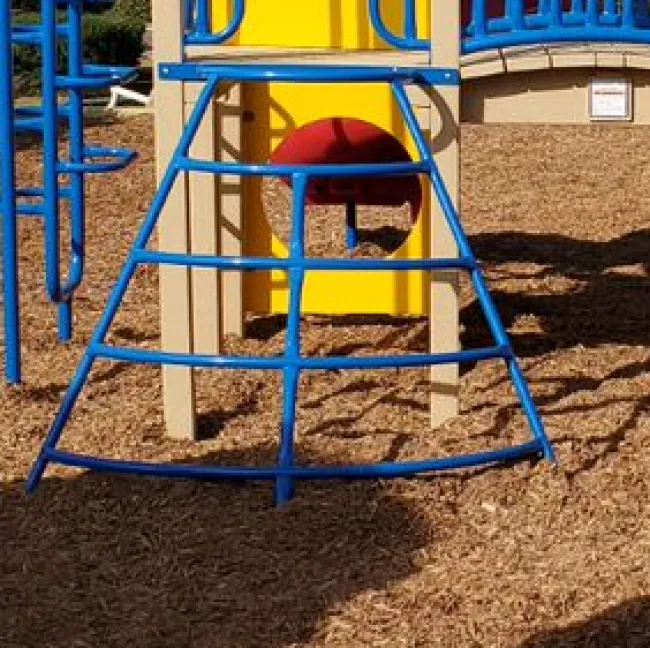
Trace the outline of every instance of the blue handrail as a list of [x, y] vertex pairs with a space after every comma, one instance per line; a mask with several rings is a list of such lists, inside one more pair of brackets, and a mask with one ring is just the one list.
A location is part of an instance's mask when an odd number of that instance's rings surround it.
[[184, 6], [185, 10], [185, 22], [186, 28], [185, 43], [189, 45], [219, 45], [225, 43], [237, 34], [244, 20], [246, 7], [246, 0], [234, 0], [234, 9], [232, 17], [226, 26], [220, 31], [213, 33], [210, 8], [210, 0], [185, 0]]
[[[223, 29], [213, 33], [210, 6], [211, 0], [184, 0], [185, 22], [186, 27], [185, 44], [190, 45], [219, 45], [225, 43], [237, 34], [245, 18], [246, 0], [234, 0], [234, 7], [233, 14], [228, 23]], [[390, 30], [383, 19], [381, 11], [382, 0], [368, 0], [371, 23], [377, 35], [386, 43], [401, 50], [427, 51], [430, 46], [429, 40], [418, 38], [416, 4], [416, 0], [401, 0], [404, 4], [404, 17], [403, 34], [397, 34]]]
[[381, 13], [381, 6], [382, 0], [369, 0], [369, 5], [371, 22], [374, 29], [377, 34], [383, 41], [397, 49], [403, 50], [420, 51], [426, 51], [430, 49], [430, 40], [418, 38], [417, 31], [416, 8], [415, 0], [404, 0], [405, 23], [404, 24], [404, 34], [400, 35], [396, 34], [389, 29], [383, 19]]
[[641, 44], [650, 44], [650, 15], [647, 3], [634, 0], [521, 0], [507, 0], [499, 12], [497, 3], [486, 0], [472, 0], [470, 19], [463, 29], [461, 50], [464, 55], [488, 50], [527, 45], [579, 42], [590, 43], [603, 42]]

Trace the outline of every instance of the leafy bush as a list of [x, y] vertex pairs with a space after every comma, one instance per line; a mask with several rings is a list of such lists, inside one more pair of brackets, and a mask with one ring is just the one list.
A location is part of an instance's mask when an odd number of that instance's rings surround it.
[[[109, 11], [102, 14], [91, 14], [84, 16], [83, 31], [85, 61], [91, 63], [129, 65], [137, 65], [143, 51], [144, 22], [127, 18], [114, 11]], [[36, 91], [40, 82], [40, 71], [41, 61], [39, 48], [31, 46], [17, 46], [14, 50], [16, 75], [18, 80], [17, 85], [17, 93], [22, 94]], [[40, 22], [40, 15], [35, 13], [15, 15], [15, 24], [30, 24]], [[67, 43], [62, 38], [59, 42], [58, 69], [65, 70], [67, 51]], [[59, 14], [60, 20], [65, 20], [65, 13]]]
[[126, 18], [147, 23], [151, 22], [151, 0], [116, 0], [114, 8], [115, 13]]

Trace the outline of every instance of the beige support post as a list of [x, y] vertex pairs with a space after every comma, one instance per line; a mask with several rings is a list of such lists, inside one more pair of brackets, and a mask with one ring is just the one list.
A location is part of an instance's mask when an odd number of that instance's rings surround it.
[[[239, 176], [222, 176], [219, 180], [219, 230], [221, 254], [228, 256], [241, 256], [243, 252], [244, 225], [242, 217], [243, 207], [243, 179]], [[239, 84], [231, 87], [219, 102], [218, 111], [219, 136], [218, 145], [219, 160], [226, 162], [242, 161], [242, 88]], [[221, 289], [222, 325], [224, 334], [243, 335], [243, 278], [241, 272], [230, 272], [222, 274]]]
[[[160, 179], [180, 138], [184, 124], [184, 85], [176, 82], [157, 83], [157, 63], [163, 61], [180, 61], [182, 56], [182, 31], [183, 27], [182, 2], [174, 0], [170, 2], [160, 0], [153, 3], [153, 46], [156, 88], [155, 121], [157, 174]], [[189, 268], [162, 266], [160, 272], [161, 346], [163, 350], [182, 352], [192, 352], [191, 326], [192, 318]], [[163, 371], [163, 389], [164, 417], [168, 435], [177, 438], [194, 438], [196, 432], [193, 375], [191, 368], [164, 366]], [[189, 249], [189, 228], [187, 208], [187, 181], [180, 175], [167, 201], [159, 222], [158, 233], [160, 250], [187, 253]]]
[[[459, 127], [460, 105], [460, 87], [439, 87], [433, 96], [431, 112], [431, 128], [432, 148], [439, 168], [455, 206], [459, 205], [460, 173], [460, 136]], [[432, 353], [455, 351], [460, 348], [459, 333], [459, 301], [457, 273], [441, 272], [432, 274], [430, 298], [430, 345]], [[432, 0], [431, 16], [432, 60], [436, 66], [460, 69], [460, 12], [458, 4], [451, 4], [446, 0]], [[431, 371], [431, 426], [436, 427], [459, 413], [459, 365], [434, 366]], [[432, 258], [451, 258], [457, 256], [458, 252], [453, 238], [437, 200], [432, 193], [431, 206], [430, 250]]]
[[[214, 269], [192, 269], [192, 291], [193, 333], [194, 353], [215, 354], [219, 353], [221, 329], [219, 318], [219, 284], [218, 271]], [[194, 173], [189, 175], [189, 206], [190, 216], [191, 250], [193, 254], [216, 255], [219, 249], [217, 222], [218, 180], [215, 175]], [[208, 109], [191, 148], [191, 155], [200, 159], [212, 160], [216, 159], [217, 145], [216, 102], [213, 102]], [[186, 115], [190, 114], [195, 104], [186, 98]]]

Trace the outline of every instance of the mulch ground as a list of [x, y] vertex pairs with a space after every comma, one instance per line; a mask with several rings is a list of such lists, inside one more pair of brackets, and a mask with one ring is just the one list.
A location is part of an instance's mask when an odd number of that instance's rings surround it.
[[[650, 176], [650, 129], [594, 127], [465, 127], [463, 133], [463, 216], [560, 458], [558, 469], [539, 463], [387, 483], [300, 483], [295, 501], [281, 512], [274, 509], [269, 485], [203, 484], [99, 475], [52, 467], [34, 497], [23, 495], [24, 480], [153, 193], [152, 124], [147, 116], [89, 128], [89, 140], [138, 147], [141, 161], [125, 173], [90, 179], [88, 191], [89, 274], [77, 301], [75, 340], [67, 346], [56, 344], [55, 311], [44, 300], [40, 224], [32, 220], [21, 225], [25, 385], [15, 388], [0, 387], [0, 646], [5, 647], [118, 647], [276, 648], [331, 646], [555, 648], [570, 647], [650, 647]], [[502, 366], [490, 363], [464, 368], [461, 416], [432, 433], [427, 427], [428, 388], [425, 371], [321, 373], [303, 379], [299, 413], [299, 454], [302, 462], [410, 458], [495, 447], [526, 438], [527, 430]], [[99, 364], [63, 439], [62, 447], [114, 456], [172, 461], [263, 464], [273, 459], [281, 401], [279, 377], [259, 373], [198, 372], [201, 443], [164, 439], [159, 368]], [[417, 352], [426, 348], [427, 322], [401, 319], [314, 317], [305, 322], [304, 346], [311, 353]], [[157, 274], [140, 273], [111, 334], [121, 344], [156, 346], [158, 333]], [[282, 349], [284, 325], [282, 317], [248, 318], [246, 340], [228, 339], [228, 351], [271, 354]], [[474, 296], [463, 286], [463, 344], [469, 347], [489, 342]], [[399, 236], [403, 215], [363, 215], [366, 231], [385, 225], [389, 236]], [[38, 156], [26, 143], [19, 159], [23, 181], [37, 180]], [[312, 226], [310, 238], [316, 252], [343, 244], [340, 236], [327, 242]], [[379, 253], [386, 240], [369, 235], [367, 254]]]

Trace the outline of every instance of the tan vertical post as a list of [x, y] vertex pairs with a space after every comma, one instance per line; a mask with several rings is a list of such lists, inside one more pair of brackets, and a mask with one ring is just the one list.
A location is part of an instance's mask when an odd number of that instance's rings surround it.
[[[155, 76], [155, 122], [157, 177], [160, 179], [180, 138], [184, 124], [184, 85], [177, 82], [158, 82], [157, 73], [158, 63], [164, 61], [181, 61], [183, 53], [183, 3], [178, 0], [156, 0], [153, 4], [153, 47]], [[191, 325], [192, 321], [190, 283], [190, 270], [181, 267], [163, 266], [160, 270], [161, 346], [164, 351], [192, 352]], [[170, 436], [178, 438], [195, 438], [195, 417], [193, 375], [191, 368], [166, 366], [162, 369], [164, 414], [167, 432]], [[189, 228], [187, 208], [187, 181], [180, 175], [167, 201], [159, 222], [158, 233], [160, 249], [184, 253], [189, 252]]]
[[[193, 347], [195, 353], [212, 354], [219, 354], [221, 329], [219, 318], [219, 288], [218, 271], [213, 269], [193, 269], [192, 276]], [[190, 216], [191, 250], [193, 254], [216, 255], [219, 251], [217, 223], [218, 181], [214, 174], [194, 174], [189, 176], [189, 206]], [[216, 120], [216, 109], [214, 103], [208, 108], [191, 149], [191, 155], [200, 159], [216, 160], [218, 132]], [[188, 116], [194, 106], [194, 102], [187, 101], [186, 110]]]
[[[239, 176], [222, 176], [219, 180], [219, 220], [220, 253], [227, 256], [241, 256], [243, 252], [243, 179]], [[219, 131], [218, 151], [220, 160], [226, 162], [242, 161], [243, 142], [242, 137], [242, 113], [243, 89], [240, 83], [232, 86], [220, 100], [218, 117]], [[243, 335], [243, 278], [241, 272], [222, 273], [221, 290], [222, 326], [224, 334]]]
[[[431, 110], [431, 133], [433, 150], [436, 161], [454, 204], [459, 206], [460, 172], [460, 137], [459, 126], [460, 104], [460, 86], [437, 88]], [[442, 272], [432, 274], [430, 297], [430, 344], [432, 353], [454, 351], [460, 348], [459, 329], [458, 273]], [[459, 3], [442, 0], [432, 0], [431, 18], [432, 58], [434, 66], [460, 69], [460, 12]], [[431, 371], [431, 426], [436, 427], [459, 413], [459, 365], [434, 366]], [[458, 253], [455, 242], [434, 195], [431, 197], [431, 254], [432, 258], [455, 257]]]

